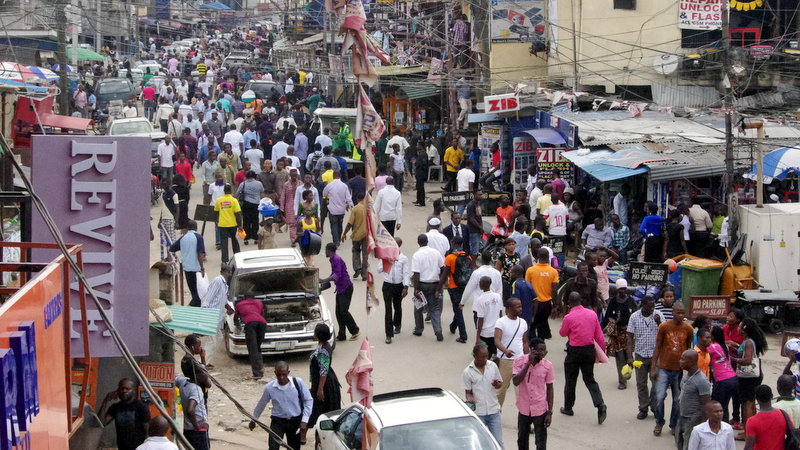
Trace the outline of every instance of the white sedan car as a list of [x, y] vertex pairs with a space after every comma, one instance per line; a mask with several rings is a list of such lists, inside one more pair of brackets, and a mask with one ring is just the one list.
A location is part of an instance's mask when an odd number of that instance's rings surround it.
[[501, 450], [500, 446], [480, 420], [466, 404], [452, 392], [438, 388], [425, 388], [374, 395], [371, 408], [365, 408], [360, 404], [354, 404], [347, 408], [321, 415], [315, 428], [316, 450], [358, 450], [362, 448], [364, 417], [365, 413], [377, 431], [378, 448], [389, 450]]

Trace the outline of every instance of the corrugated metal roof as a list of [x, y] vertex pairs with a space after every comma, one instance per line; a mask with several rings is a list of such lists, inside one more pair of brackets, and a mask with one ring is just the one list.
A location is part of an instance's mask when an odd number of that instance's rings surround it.
[[562, 156], [571, 161], [577, 166], [601, 182], [611, 181], [646, 173], [650, 170], [646, 167], [640, 167], [633, 169], [605, 164], [601, 162], [615, 152], [607, 149], [599, 149], [586, 153], [582, 151], [577, 151], [563, 152]]
[[652, 97], [655, 104], [685, 107], [694, 107], [703, 108], [716, 106], [721, 103], [721, 99], [719, 91], [714, 87], [687, 85], [679, 85], [674, 83], [653, 81], [651, 84]]
[[657, 161], [645, 163], [650, 170], [649, 177], [651, 181], [656, 182], [680, 179], [688, 179], [722, 175], [726, 172], [725, 159], [725, 145], [700, 145], [692, 143], [650, 143], [608, 146], [614, 150], [631, 149], [647, 150], [658, 155], [674, 158], [668, 161]]
[[[189, 306], [171, 305], [167, 305], [172, 314], [172, 320], [165, 323], [168, 327], [174, 330], [179, 330], [202, 335], [213, 335], [217, 334], [220, 321], [220, 311], [214, 309]], [[157, 322], [152, 326], [160, 326]]]
[[441, 88], [425, 81], [423, 81], [416, 84], [412, 84], [408, 85], [402, 87], [402, 90], [407, 94], [408, 99], [412, 100], [434, 96], [439, 94]]

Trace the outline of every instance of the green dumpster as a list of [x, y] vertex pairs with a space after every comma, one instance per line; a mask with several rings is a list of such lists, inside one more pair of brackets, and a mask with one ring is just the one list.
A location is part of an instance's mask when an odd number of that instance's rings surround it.
[[721, 274], [725, 264], [716, 260], [698, 258], [683, 261], [680, 265], [682, 269], [681, 297], [684, 304], [688, 309], [691, 296], [712, 295], [718, 295]]

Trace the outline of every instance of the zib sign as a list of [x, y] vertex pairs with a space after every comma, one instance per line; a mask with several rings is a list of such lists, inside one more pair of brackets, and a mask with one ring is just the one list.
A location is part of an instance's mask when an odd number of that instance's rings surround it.
[[518, 111], [520, 107], [519, 97], [515, 94], [506, 94], [490, 96], [484, 97], [485, 113], [498, 113], [514, 111]]

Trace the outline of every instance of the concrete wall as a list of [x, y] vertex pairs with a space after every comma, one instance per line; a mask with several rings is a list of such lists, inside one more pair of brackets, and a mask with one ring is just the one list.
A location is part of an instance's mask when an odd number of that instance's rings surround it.
[[556, 12], [549, 15], [554, 23], [552, 33], [556, 35], [555, 46], [551, 45], [551, 54], [548, 63], [548, 74], [551, 79], [563, 77], [568, 85], [572, 84], [573, 77], [572, 4], [575, 4], [574, 19], [577, 45], [579, 81], [580, 85], [604, 85], [607, 92], [615, 93], [615, 85], [650, 85], [652, 80], [663, 80], [663, 76], [653, 69], [653, 58], [659, 53], [650, 49], [679, 54], [681, 33], [677, 25], [678, 2], [637, 1], [636, 10], [623, 10], [613, 9], [613, 0], [557, 0]]
[[531, 43], [510, 42], [512, 43], [492, 43], [490, 56], [491, 84], [492, 93], [505, 93], [509, 84], [514, 85], [519, 81], [533, 86], [547, 77], [547, 57], [546, 53], [540, 53], [536, 56], [530, 54]]

